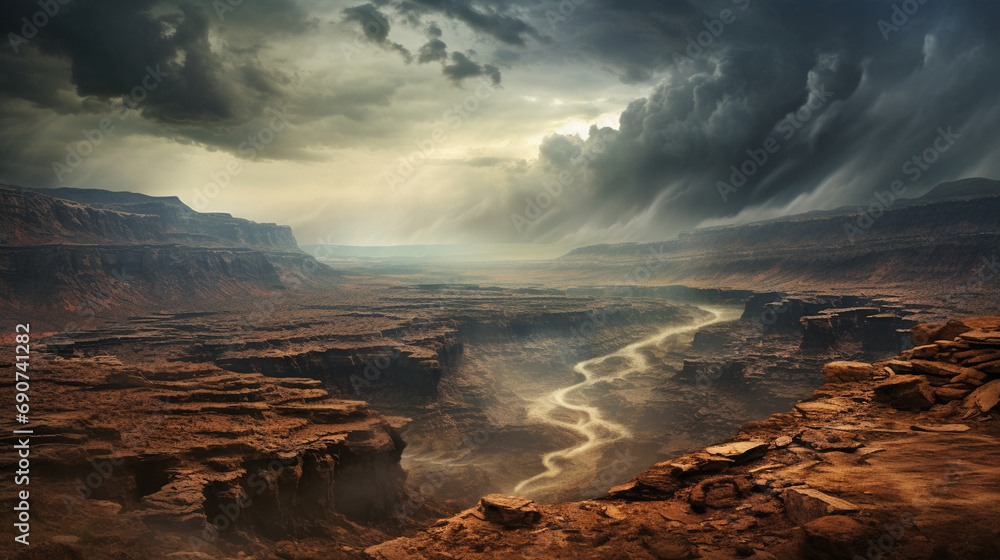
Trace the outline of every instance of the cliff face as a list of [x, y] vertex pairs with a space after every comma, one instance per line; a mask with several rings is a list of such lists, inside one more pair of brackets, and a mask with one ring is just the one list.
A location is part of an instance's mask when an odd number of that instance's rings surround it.
[[605, 245], [579, 248], [560, 259], [564, 266], [603, 265], [617, 268], [651, 260], [654, 264], [653, 282], [713, 287], [724, 286], [757, 289], [801, 289], [807, 286], [842, 286], [846, 288], [915, 287], [941, 296], [966, 290], [969, 282], [983, 267], [992, 265], [991, 274], [995, 275], [1000, 231], [996, 217], [1000, 212], [1000, 183], [990, 181], [976, 189], [954, 189], [961, 196], [947, 198], [945, 184], [923, 198], [891, 204], [888, 209], [844, 209], [742, 225], [701, 229], [664, 243]]
[[324, 282], [332, 278], [332, 270], [299, 250], [289, 227], [272, 224], [260, 224], [223, 214], [199, 214], [174, 198], [94, 190], [56, 189], [54, 197], [31, 190], [0, 186], [0, 297], [9, 309], [30, 309], [39, 314], [79, 313], [84, 308], [93, 316], [114, 308], [178, 302], [215, 301]]
[[[167, 549], [192, 558], [235, 556], [223, 552], [235, 542], [253, 542], [261, 538], [276, 540], [306, 535], [341, 535], [345, 545], [358, 538], [359, 524], [376, 524], [392, 518], [394, 505], [406, 499], [399, 459], [404, 445], [395, 428], [361, 402], [332, 398], [317, 380], [296, 378], [275, 379], [257, 374], [233, 374], [205, 364], [131, 363], [108, 355], [86, 358], [37, 360], [33, 366], [39, 375], [32, 382], [33, 419], [31, 440], [32, 506], [51, 515], [38, 515], [32, 526], [33, 543], [53, 542], [72, 527], [92, 527], [82, 544], [129, 550], [128, 558], [163, 558]], [[16, 495], [9, 476], [1, 485], [8, 496]], [[7, 543], [0, 545], [4, 558], [16, 556]], [[16, 458], [7, 454], [2, 467], [11, 469]], [[13, 399], [12, 388], [4, 388], [3, 397]]]
[[1000, 540], [996, 530], [1000, 391], [1000, 317], [977, 317], [941, 324], [919, 325], [910, 332], [916, 347], [885, 363], [833, 362], [822, 367], [827, 383], [790, 410], [744, 425], [736, 439], [653, 465], [599, 499], [539, 505], [527, 499], [498, 495], [484, 496], [478, 505], [418, 533], [365, 549], [370, 558], [384, 560], [442, 557], [497, 559], [516, 557], [536, 558], [729, 559], [855, 559], [859, 558], [977, 560], [995, 559]]
[[273, 224], [261, 224], [222, 213], [197, 213], [175, 197], [152, 197], [139, 194], [83, 189], [30, 190], [0, 185], [0, 203], [5, 219], [0, 228], [0, 246], [59, 244], [175, 244], [204, 247], [250, 248], [259, 250], [300, 252], [290, 227]]

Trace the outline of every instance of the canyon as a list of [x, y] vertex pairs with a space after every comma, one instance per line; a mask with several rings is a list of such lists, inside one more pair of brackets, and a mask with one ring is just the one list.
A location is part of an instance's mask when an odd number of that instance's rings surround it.
[[[11, 558], [255, 558], [259, 559], [535, 557], [610, 558], [854, 558], [885, 524], [901, 523], [905, 471], [922, 480], [943, 477], [963, 498], [948, 506], [932, 495], [903, 544], [881, 553], [888, 558], [972, 558], [997, 546], [989, 522], [993, 456], [996, 324], [988, 317], [948, 325], [948, 319], [996, 312], [995, 258], [1000, 190], [993, 181], [955, 183], [888, 209], [852, 244], [844, 235], [848, 211], [697, 231], [669, 242], [581, 248], [555, 260], [523, 263], [431, 264], [335, 261], [300, 250], [290, 228], [194, 211], [173, 198], [72, 189], [46, 191], [0, 186], [5, 218], [0, 246], [0, 310], [7, 321], [32, 323], [33, 508], [33, 550], [1, 549]], [[961, 504], [975, 510], [963, 549], [945, 542]], [[953, 483], [947, 459], [966, 463]], [[7, 478], [1, 496], [15, 495]]]

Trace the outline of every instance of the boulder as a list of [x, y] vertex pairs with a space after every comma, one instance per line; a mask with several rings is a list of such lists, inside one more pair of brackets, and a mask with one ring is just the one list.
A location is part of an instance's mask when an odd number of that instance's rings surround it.
[[969, 367], [973, 367], [979, 364], [983, 364], [994, 361], [1000, 360], [1000, 351], [996, 351], [991, 349], [979, 349], [971, 354], [962, 352], [954, 355], [959, 358], [963, 366]]
[[972, 328], [957, 320], [952, 320], [945, 324], [920, 324], [915, 326], [910, 330], [911, 340], [916, 347], [929, 344], [939, 340], [953, 340], [961, 334], [972, 330]]
[[939, 387], [934, 389], [935, 397], [938, 402], [946, 403], [963, 399], [970, 393], [969, 389], [952, 388], [944, 387]]
[[899, 375], [880, 382], [875, 388], [875, 401], [886, 403], [897, 409], [904, 410], [927, 410], [935, 403], [935, 395], [934, 390], [924, 377], [911, 375]]
[[524, 526], [531, 525], [539, 521], [541, 517], [539, 510], [534, 505], [533, 500], [525, 498], [496, 494], [491, 494], [481, 498], [481, 505], [483, 509], [485, 519], [490, 522], [508, 527]]
[[939, 348], [937, 344], [927, 344], [929, 345], [918, 346], [912, 349], [913, 351], [913, 357], [919, 359], [928, 359], [932, 358], [938, 354]]
[[725, 509], [736, 507], [751, 490], [753, 483], [748, 478], [741, 476], [720, 476], [705, 479], [692, 488], [688, 501], [693, 510], [700, 513], [706, 511], [706, 508]]
[[788, 517], [797, 524], [803, 525], [819, 518], [831, 515], [839, 515], [859, 512], [858, 506], [815, 489], [802, 487], [786, 489], [781, 495]]
[[987, 379], [987, 375], [984, 373], [975, 369], [971, 369], [950, 379], [949, 383], [954, 384], [976, 384], [977, 381], [980, 384]]
[[933, 375], [943, 377], [952, 377], [976, 371], [973, 369], [950, 363], [924, 360], [913, 360], [910, 362], [918, 371]]
[[996, 360], [976, 365], [975, 368], [985, 373], [995, 375], [1000, 375], [1000, 360]]
[[811, 558], [826, 557], [848, 560], [857, 556], [863, 552], [872, 532], [866, 527], [850, 517], [841, 515], [831, 515], [818, 518], [803, 525], [806, 536], [807, 550]]
[[896, 374], [911, 374], [915, 372], [914, 366], [907, 360], [891, 360], [885, 365]]
[[994, 409], [1000, 402], [1000, 380], [994, 380], [973, 391], [966, 399], [963, 404], [969, 408], [975, 408], [984, 413]]
[[970, 330], [961, 335], [961, 339], [975, 346], [993, 346], [1000, 347], [1000, 331], [983, 331], [979, 330], [973, 331]]
[[828, 383], [844, 383], [870, 380], [881, 373], [877, 367], [867, 363], [862, 362], [840, 361], [825, 364], [823, 369]]
[[769, 443], [758, 441], [743, 441], [741, 442], [732, 442], [708, 447], [703, 451], [711, 455], [721, 456], [731, 460], [738, 465], [762, 457], [766, 454], [769, 447]]

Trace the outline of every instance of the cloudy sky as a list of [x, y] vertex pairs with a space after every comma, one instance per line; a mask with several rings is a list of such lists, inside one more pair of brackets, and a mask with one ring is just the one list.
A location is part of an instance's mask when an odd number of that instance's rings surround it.
[[996, 101], [1000, 74], [1000, 5], [994, 0], [718, 0], [712, 1], [612, 0], [374, 0], [370, 3], [310, 0], [8, 0], [0, 10], [5, 39], [0, 52], [0, 182], [19, 185], [89, 187], [177, 196], [197, 209], [293, 225], [300, 243], [386, 244], [495, 242], [579, 244], [664, 239], [696, 226], [741, 222], [845, 205], [868, 205], [897, 179], [915, 196], [940, 181], [976, 176], [1000, 178], [1000, 104]]

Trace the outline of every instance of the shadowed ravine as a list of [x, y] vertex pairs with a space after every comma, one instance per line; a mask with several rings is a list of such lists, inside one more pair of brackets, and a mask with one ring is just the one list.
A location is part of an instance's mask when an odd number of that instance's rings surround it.
[[[641, 349], [659, 346], [670, 337], [692, 332], [718, 322], [734, 320], [739, 317], [739, 310], [704, 308], [712, 318], [691, 325], [671, 326], [646, 339], [631, 344], [609, 354], [582, 361], [574, 365], [573, 370], [583, 376], [583, 380], [570, 386], [556, 390], [539, 399], [529, 407], [529, 415], [546, 423], [578, 433], [584, 440], [577, 445], [547, 453], [541, 458], [545, 471], [520, 481], [514, 488], [514, 493], [521, 495], [537, 495], [565, 483], [564, 472], [568, 470], [595, 473], [603, 449], [610, 444], [633, 437], [628, 428], [606, 417], [599, 407], [570, 396], [599, 382], [622, 379], [630, 375], [646, 371], [651, 365]], [[611, 367], [599, 367], [616, 358], [615, 362], [625, 362]], [[578, 418], [575, 422], [565, 420], [568, 411], [569, 418]]]

